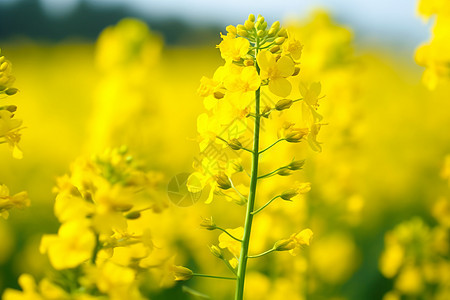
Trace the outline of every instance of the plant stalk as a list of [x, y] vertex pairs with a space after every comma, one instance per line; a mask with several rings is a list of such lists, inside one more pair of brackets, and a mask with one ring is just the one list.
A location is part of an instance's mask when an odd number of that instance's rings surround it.
[[[237, 281], [235, 295], [235, 300], [243, 300], [245, 279], [248, 256], [249, 245], [252, 225], [253, 217], [252, 213], [254, 209], [258, 176], [259, 146], [260, 120], [260, 87], [255, 92], [255, 116], [254, 129], [253, 144], [252, 163], [250, 185], [250, 189], [248, 198], [243, 237], [237, 273]], [[257, 61], [255, 65], [259, 75], [260, 71]], [[257, 54], [259, 45], [257, 42], [255, 54]]]

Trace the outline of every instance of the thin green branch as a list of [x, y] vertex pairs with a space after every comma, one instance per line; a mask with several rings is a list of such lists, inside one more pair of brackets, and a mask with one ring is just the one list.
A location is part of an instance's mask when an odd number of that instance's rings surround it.
[[275, 200], [281, 196], [279, 195], [278, 195], [274, 197], [258, 209], [257, 210], [252, 212], [251, 214], [254, 215], [258, 213], [266, 207]]
[[268, 150], [274, 146], [278, 143], [287, 139], [283, 138], [280, 138], [282, 139], [279, 139], [266, 148], [260, 151], [259, 154], [261, 154]]
[[220, 230], [221, 231], [222, 231], [235, 240], [241, 242], [242, 244], [242, 240], [239, 239], [230, 234], [229, 232], [224, 229], [217, 226], [216, 225], [216, 229]]
[[235, 280], [238, 278], [234, 277], [228, 277], [220, 276], [210, 275], [204, 274], [194, 273], [192, 274], [193, 276], [209, 278], [220, 279], [231, 280]]
[[283, 169], [286, 169], [286, 166], [285, 166], [278, 168], [275, 170], [271, 172], [264, 175], [258, 177], [258, 179], [262, 179], [270, 177], [276, 175], [277, 172]]
[[258, 258], [268, 254], [277, 250], [275, 248], [271, 248], [273, 249], [270, 249], [262, 253], [256, 255], [248, 256], [248, 258]]

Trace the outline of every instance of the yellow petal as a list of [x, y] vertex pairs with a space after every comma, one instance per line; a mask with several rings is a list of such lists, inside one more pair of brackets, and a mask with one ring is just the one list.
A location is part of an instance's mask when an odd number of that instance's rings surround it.
[[270, 91], [276, 95], [282, 97], [287, 97], [290, 93], [292, 89], [292, 87], [289, 81], [285, 78], [277, 78], [269, 81], [269, 85], [268, 86]]

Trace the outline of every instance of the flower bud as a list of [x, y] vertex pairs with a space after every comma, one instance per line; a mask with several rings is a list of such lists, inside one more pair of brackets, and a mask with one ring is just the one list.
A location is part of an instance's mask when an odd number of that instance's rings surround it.
[[255, 15], [254, 14], [250, 14], [248, 17], [248, 20], [252, 21], [250, 22], [255, 22]]
[[275, 36], [278, 31], [278, 29], [272, 28], [270, 28], [268, 32], [268, 36], [271, 37]]
[[268, 118], [269, 115], [271, 111], [271, 108], [269, 106], [265, 106], [261, 113], [262, 116], [266, 118]]
[[278, 171], [277, 174], [281, 176], [288, 176], [292, 174], [292, 171], [288, 169], [282, 169]]
[[276, 38], [274, 42], [275, 42], [275, 44], [279, 45], [283, 44], [286, 38], [284, 37], [279, 37], [277, 38]]
[[287, 35], [287, 32], [285, 28], [283, 27], [279, 30], [278, 35], [280, 37], [285, 37], [286, 39]]
[[226, 94], [221, 91], [216, 91], [213, 93], [214, 97], [214, 98], [218, 99], [222, 99], [225, 95]]
[[18, 89], [16, 88], [10, 88], [4, 91], [4, 92], [6, 95], [11, 96], [17, 93], [18, 91]]
[[1, 63], [0, 66], [0, 70], [1, 72], [5, 71], [8, 67], [8, 63], [9, 62], [5, 61]]
[[254, 61], [250, 59], [246, 59], [248, 60], [244, 60], [244, 65], [247, 66], [253, 66], [254, 65]]
[[258, 30], [257, 32], [257, 36], [260, 37], [264, 36], [265, 32], [264, 30]]
[[257, 18], [257, 21], [260, 21], [261, 23], [265, 21], [265, 18], [259, 14]]
[[138, 211], [133, 211], [135, 212], [131, 212], [125, 215], [125, 218], [128, 219], [132, 220], [137, 219], [141, 216], [141, 213]]
[[204, 218], [200, 224], [200, 226], [207, 230], [214, 230], [216, 229], [216, 225], [213, 220], [211, 216], [210, 218]]
[[7, 106], [2, 106], [1, 105], [0, 110], [6, 110], [12, 113], [13, 113], [17, 110], [17, 106], [15, 105], [5, 105]]
[[271, 26], [270, 30], [271, 29], [274, 29], [276, 32], [280, 27], [280, 23], [279, 21], [275, 21]]
[[208, 248], [210, 248], [210, 252], [215, 256], [221, 259], [225, 258], [224, 257], [221, 249], [218, 247], [214, 245], [212, 245]]
[[240, 162], [234, 162], [232, 163], [234, 171], [238, 173], [244, 171], [244, 168]]
[[238, 150], [242, 149], [242, 144], [238, 141], [240, 140], [233, 138], [235, 139], [230, 140], [228, 143], [229, 147], [234, 150]]
[[175, 278], [175, 281], [186, 281], [192, 278], [193, 276], [193, 271], [187, 268], [180, 266], [173, 266], [172, 268], [173, 274]]
[[301, 140], [308, 132], [307, 130], [303, 130], [299, 129], [301, 130], [294, 130], [286, 135], [285, 138], [286, 141], [292, 143], [297, 143], [301, 141]]
[[280, 240], [275, 243], [273, 249], [274, 247], [275, 251], [288, 251], [294, 249], [296, 245], [295, 241], [291, 238], [287, 239], [284, 239]]
[[287, 166], [289, 170], [298, 170], [302, 169], [303, 165], [304, 167], [305, 161], [306, 160], [300, 160], [296, 161], [293, 161]]
[[272, 53], [275, 53], [279, 51], [280, 51], [280, 49], [279, 45], [276, 45], [270, 49], [271, 54]]
[[248, 32], [245, 30], [237, 29], [237, 34], [243, 37], [247, 37], [248, 36]]
[[265, 30], [267, 27], [268, 26], [267, 22], [264, 21], [261, 26], [260, 28], [263, 30]]
[[231, 188], [231, 182], [227, 175], [224, 173], [222, 172], [215, 176], [217, 183], [219, 187], [220, 188], [225, 190]]
[[248, 31], [253, 29], [254, 25], [255, 25], [253, 21], [247, 20], [246, 20], [244, 24], [245, 29], [248, 30]]
[[291, 201], [291, 197], [292, 198], [297, 195], [298, 195], [298, 193], [296, 189], [288, 189], [280, 194], [280, 198], [287, 201]]
[[280, 99], [275, 105], [275, 109], [279, 111], [286, 110], [284, 109], [289, 109], [293, 103], [294, 102], [290, 99]]
[[237, 30], [236, 27], [232, 25], [228, 25], [226, 28], [227, 32], [233, 35], [236, 35], [237, 34]]

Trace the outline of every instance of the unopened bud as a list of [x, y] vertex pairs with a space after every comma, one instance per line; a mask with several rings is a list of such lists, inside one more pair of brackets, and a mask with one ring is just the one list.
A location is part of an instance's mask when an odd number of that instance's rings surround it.
[[278, 31], [278, 29], [272, 28], [270, 28], [268, 32], [268, 36], [271, 37], [275, 36]]
[[213, 220], [212, 217], [210, 218], [204, 218], [200, 224], [200, 226], [207, 230], [215, 230], [217, 228], [216, 225]]
[[300, 70], [300, 67], [295, 67], [294, 72], [291, 76], [295, 76], [299, 74]]
[[232, 25], [228, 25], [226, 28], [227, 32], [231, 33], [231, 34], [235, 35], [237, 34], [237, 30], [235, 26]]
[[280, 22], [278, 21], [276, 21], [271, 25], [271, 29], [278, 30], [280, 27]]
[[296, 245], [295, 241], [291, 238], [287, 239], [284, 239], [280, 240], [275, 243], [273, 249], [274, 247], [275, 251], [288, 251], [294, 249]]
[[186, 281], [192, 278], [194, 273], [193, 272], [193, 271], [187, 268], [180, 266], [173, 266], [172, 268], [173, 274], [175, 278], [175, 281]]
[[296, 143], [300, 142], [303, 137], [308, 133], [306, 130], [296, 130], [289, 133], [285, 136], [285, 140], [288, 142], [292, 143]]
[[280, 198], [287, 201], [291, 201], [291, 197], [292, 198], [297, 195], [298, 195], [298, 193], [296, 189], [290, 189], [285, 191], [280, 194]]
[[284, 37], [280, 37], [276, 38], [274, 42], [278, 45], [279, 45], [283, 44], [286, 38]]
[[279, 51], [280, 51], [280, 49], [279, 45], [276, 45], [270, 49], [271, 54], [272, 53], [275, 53]]
[[10, 88], [4, 91], [4, 92], [6, 95], [11, 96], [17, 93], [18, 91], [18, 89], [16, 88]]
[[247, 20], [246, 20], [244, 24], [245, 29], [248, 30], [252, 30], [254, 26], [255, 25], [253, 21]]
[[244, 60], [244, 62], [243, 62], [245, 66], [253, 66], [254, 65], [254, 61], [250, 59], [246, 59], [248, 60]]
[[257, 20], [258, 21], [262, 22], [261, 23], [265, 21], [265, 18], [259, 14]]
[[244, 171], [244, 168], [240, 162], [233, 162], [233, 169], [238, 173]]
[[249, 20], [253, 22], [255, 21], [255, 15], [254, 14], [250, 14], [248, 17], [248, 21]]
[[125, 215], [125, 218], [132, 220], [137, 219], [141, 216], [141, 213], [138, 211], [133, 211], [135, 212], [131, 212]]
[[265, 33], [265, 31], [263, 30], [258, 30], [257, 35], [258, 37], [262, 37]]
[[285, 28], [283, 27], [279, 30], [278, 35], [280, 37], [285, 37], [286, 39], [287, 35], [287, 32]]
[[218, 99], [222, 99], [225, 95], [223, 92], [219, 91], [215, 91], [214, 94], [213, 92], [214, 98]]
[[288, 169], [291, 170], [298, 170], [302, 169], [303, 165], [304, 167], [305, 161], [306, 160], [299, 160], [297, 161], [293, 161], [288, 165]]
[[269, 115], [271, 111], [271, 108], [269, 106], [265, 106], [261, 113], [262, 116], [266, 118], [268, 118]]
[[2, 71], [2, 72], [6, 70], [8, 67], [8, 63], [9, 62], [5, 61], [1, 63], [0, 66], [0, 71]]
[[16, 111], [17, 110], [17, 106], [15, 105], [9, 105], [5, 106], [1, 106], [0, 109], [1, 110], [6, 110], [12, 113]]
[[208, 248], [210, 248], [210, 252], [215, 256], [221, 259], [225, 258], [223, 256], [222, 250], [218, 247], [214, 245], [212, 245]]
[[267, 22], [264, 21], [261, 26], [260, 28], [263, 30], [265, 30], [267, 27], [268, 26]]
[[281, 176], [288, 176], [292, 174], [292, 171], [288, 169], [282, 169], [278, 171], [277, 174]]
[[242, 144], [238, 141], [240, 140], [233, 138], [235, 139], [230, 140], [228, 143], [229, 147], [234, 150], [238, 150], [242, 149]]
[[275, 109], [279, 111], [286, 110], [284, 109], [289, 109], [293, 103], [294, 102], [290, 99], [280, 99], [275, 105]]
[[224, 173], [222, 172], [215, 176], [216, 177], [216, 181], [219, 187], [220, 188], [225, 190], [231, 188], [231, 182], [227, 175]]
[[247, 37], [248, 36], [248, 32], [245, 30], [243, 30], [237, 29], [237, 34], [243, 37]]

